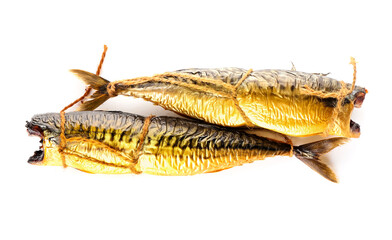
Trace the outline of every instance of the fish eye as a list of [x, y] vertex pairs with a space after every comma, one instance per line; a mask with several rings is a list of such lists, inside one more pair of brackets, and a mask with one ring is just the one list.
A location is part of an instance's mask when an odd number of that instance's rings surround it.
[[58, 139], [55, 137], [48, 137], [46, 140], [46, 147], [54, 147], [54, 145], [58, 145]]

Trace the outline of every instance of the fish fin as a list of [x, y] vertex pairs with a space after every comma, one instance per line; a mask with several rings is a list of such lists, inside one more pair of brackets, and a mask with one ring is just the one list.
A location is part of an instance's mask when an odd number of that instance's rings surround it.
[[110, 98], [107, 94], [102, 94], [100, 95], [95, 97], [83, 102], [83, 103], [80, 104], [77, 110], [80, 111], [90, 111], [95, 109], [101, 105]]
[[102, 89], [103, 86], [108, 86], [106, 85], [110, 82], [109, 81], [97, 75], [83, 70], [75, 69], [71, 69], [70, 72], [72, 72], [74, 74], [80, 79], [87, 85], [96, 90], [98, 90]]
[[320, 161], [319, 157], [324, 154], [330, 151], [336, 147], [341, 145], [347, 142], [349, 138], [343, 138], [339, 137], [337, 138], [332, 138], [315, 142], [294, 147], [294, 152], [295, 156], [308, 166], [330, 181], [337, 183], [338, 179], [332, 169], [326, 164]]
[[293, 62], [291, 62], [292, 66], [291, 71], [296, 71], [296, 68]]
[[231, 167], [226, 167], [226, 168], [214, 170], [208, 171], [204, 173], [215, 173], [228, 169], [233, 168]]
[[87, 111], [96, 109], [98, 107], [110, 98], [107, 91], [107, 86], [110, 82], [107, 80], [95, 74], [86, 71], [75, 69], [73, 69], [69, 71], [73, 73], [87, 85], [97, 91], [91, 96], [90, 95], [90, 99], [84, 102], [79, 106], [78, 111]]

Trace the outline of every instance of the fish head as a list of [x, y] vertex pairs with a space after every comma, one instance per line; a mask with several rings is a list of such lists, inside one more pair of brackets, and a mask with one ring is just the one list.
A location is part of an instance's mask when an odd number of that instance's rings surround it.
[[[346, 100], [353, 103], [355, 108], [359, 108], [362, 106], [363, 102], [365, 99], [366, 94], [368, 93], [367, 89], [359, 86], [355, 86], [354, 90], [346, 97]], [[350, 86], [352, 85], [348, 84], [349, 87], [352, 87]]]
[[40, 138], [41, 145], [39, 150], [35, 151], [33, 155], [28, 159], [28, 163], [35, 165], [48, 166], [61, 166], [62, 164], [60, 148], [60, 134], [59, 123], [58, 118], [50, 117], [50, 115], [44, 114], [42, 115], [35, 115], [30, 122], [27, 122], [26, 125], [27, 131], [30, 136], [36, 136]]
[[367, 89], [363, 88], [364, 87], [355, 86], [354, 90], [347, 96], [344, 103], [343, 112], [347, 113], [349, 115], [344, 117], [342, 113], [343, 120], [340, 122], [345, 123], [346, 123], [346, 127], [343, 128], [349, 129], [349, 133], [348, 134], [342, 136], [348, 136], [353, 138], [357, 138], [360, 137], [360, 125], [352, 120], [353, 119], [350, 119], [353, 108], [360, 108], [362, 105], [365, 99], [366, 94], [368, 93]]
[[364, 88], [360, 89], [355, 92], [354, 99], [354, 107], [359, 108], [360, 108], [363, 102], [368, 91]]

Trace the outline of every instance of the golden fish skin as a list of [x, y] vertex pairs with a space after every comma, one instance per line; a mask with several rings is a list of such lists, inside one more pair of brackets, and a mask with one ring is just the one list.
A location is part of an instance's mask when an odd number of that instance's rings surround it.
[[[366, 89], [356, 86], [353, 92], [346, 96], [342, 102], [342, 107], [336, 119], [332, 119], [338, 100], [334, 98], [323, 98], [302, 93], [303, 88], [307, 86], [313, 90], [326, 93], [339, 92], [342, 86], [340, 82], [321, 74], [314, 74], [288, 70], [259, 70], [251, 72], [239, 86], [235, 88], [236, 85], [248, 71], [240, 68], [221, 68], [219, 69], [188, 69], [156, 75], [152, 77], [139, 78], [117, 81], [111, 83], [112, 96], [123, 95], [143, 98], [175, 112], [211, 123], [223, 126], [238, 127], [244, 126], [265, 128], [291, 136], [305, 136], [325, 133], [329, 135], [348, 137], [360, 137], [359, 125], [350, 120], [351, 114], [355, 104], [358, 108], [362, 103], [366, 93]], [[94, 88], [99, 90], [95, 96], [99, 96], [100, 102], [92, 100], [81, 106], [81, 110], [92, 110], [109, 98], [104, 86], [100, 85]], [[73, 72], [88, 84], [92, 84], [92, 79], [100, 78], [81, 70], [70, 70]], [[334, 120], [334, 125], [330, 128], [330, 122]], [[232, 97], [234, 88], [235, 97]], [[352, 86], [348, 83], [347, 88]]]
[[[62, 154], [59, 150], [60, 132], [60, 117], [57, 113], [36, 115], [26, 126], [30, 134], [40, 136], [43, 140], [43, 150], [36, 151], [34, 155], [28, 161], [33, 164], [48, 166], [62, 166], [62, 160], [69, 166], [90, 173], [118, 174], [123, 173], [145, 173], [157, 175], [191, 175], [219, 171], [277, 155], [289, 155], [292, 150], [290, 145], [243, 132], [190, 120], [168, 117], [152, 117], [148, 125], [147, 131], [143, 133], [143, 127], [146, 122], [144, 117], [128, 113], [116, 112], [94, 111], [90, 112], [75, 112], [66, 114], [65, 135], [67, 139], [66, 146]], [[319, 161], [318, 156], [345, 142], [345, 138], [336, 138], [293, 148], [295, 156], [325, 177], [336, 182], [336, 177], [328, 167]], [[140, 142], [144, 133], [145, 135], [144, 141]], [[313, 153], [317, 147], [317, 151]]]

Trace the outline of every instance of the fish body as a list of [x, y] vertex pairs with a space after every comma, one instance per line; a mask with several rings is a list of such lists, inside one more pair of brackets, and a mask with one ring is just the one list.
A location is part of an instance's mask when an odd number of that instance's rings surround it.
[[[339, 100], [335, 97], [326, 98], [303, 93], [303, 89], [307, 87], [314, 91], [325, 93], [338, 92], [343, 88], [341, 82], [321, 74], [308, 73], [291, 70], [256, 70], [249, 73], [245, 69], [235, 68], [200, 69], [195, 68], [175, 71], [148, 77], [116, 81], [110, 84], [111, 96], [122, 95], [143, 98], [174, 112], [214, 124], [231, 127], [260, 127], [292, 136], [306, 136], [320, 134], [324, 134], [348, 137], [360, 137], [359, 125], [350, 120], [352, 110], [355, 106], [360, 107], [366, 94], [366, 89], [356, 86], [352, 92], [344, 96], [339, 113], [335, 118], [333, 115]], [[95, 88], [97, 92], [92, 99], [81, 106], [81, 110], [92, 110], [108, 99], [107, 88], [109, 82], [93, 74], [80, 70], [70, 70], [73, 72], [88, 84], [94, 87], [94, 83], [101, 82]], [[351, 88], [351, 83], [346, 85]]]
[[336, 181], [336, 177], [332, 171], [317, 158], [322, 154], [345, 142], [345, 138], [335, 138], [295, 147], [283, 142], [276, 141], [228, 128], [221, 127], [196, 121], [170, 117], [151, 117], [146, 127], [146, 118], [137, 115], [121, 112], [88, 111], [80, 112], [66, 113], [65, 130], [66, 144], [65, 149], [60, 150], [60, 116], [56, 113], [43, 114], [34, 116], [26, 125], [29, 133], [41, 137], [43, 146], [28, 161], [33, 164], [48, 166], [62, 166], [63, 161], [69, 166], [90, 173], [118, 174], [127, 173], [143, 173], [174, 176], [215, 172], [274, 156], [287, 156], [293, 152], [295, 156], [312, 168], [331, 181]]

